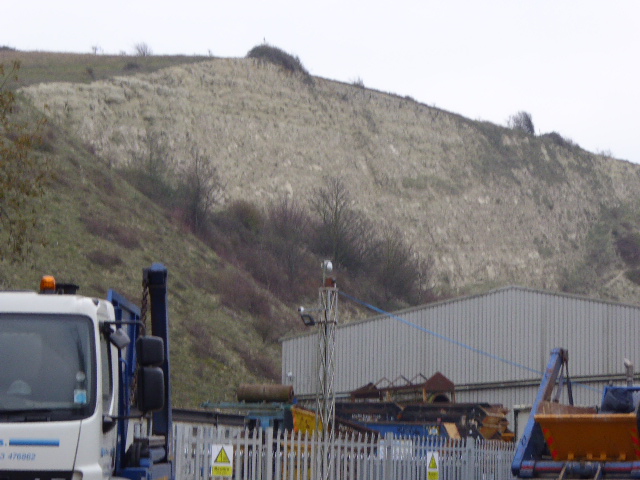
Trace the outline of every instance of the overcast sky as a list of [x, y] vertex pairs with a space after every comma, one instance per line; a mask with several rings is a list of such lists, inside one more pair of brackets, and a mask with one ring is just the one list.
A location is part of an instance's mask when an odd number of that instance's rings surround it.
[[557, 132], [591, 151], [611, 153], [614, 157], [640, 163], [640, 0], [451, 0], [447, 1], [417, 0], [325, 0], [318, 2], [279, 0], [178, 0], [112, 0], [94, 3], [83, 0], [20, 0], [3, 2], [0, 44], [22, 50], [33, 50], [90, 53], [95, 46], [106, 54], [133, 53], [135, 44], [146, 43], [154, 54], [213, 55], [217, 57], [243, 57], [254, 46], [264, 41], [299, 57], [310, 74], [348, 82], [361, 81], [368, 87], [405, 96], [477, 120], [485, 120], [504, 125], [510, 115], [522, 110], [531, 113], [537, 133]]

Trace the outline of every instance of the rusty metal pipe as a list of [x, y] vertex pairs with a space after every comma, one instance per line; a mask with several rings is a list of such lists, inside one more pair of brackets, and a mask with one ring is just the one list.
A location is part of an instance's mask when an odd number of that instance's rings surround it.
[[240, 384], [237, 390], [237, 397], [238, 401], [251, 402], [274, 402], [291, 403], [293, 400], [294, 393], [292, 385], [270, 384]]

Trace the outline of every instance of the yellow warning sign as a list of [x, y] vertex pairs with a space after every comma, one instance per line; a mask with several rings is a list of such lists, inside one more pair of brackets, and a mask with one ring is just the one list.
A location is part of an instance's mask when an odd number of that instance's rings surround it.
[[212, 476], [215, 477], [232, 477], [233, 467], [230, 465], [227, 466], [213, 466], [212, 469]]
[[233, 445], [212, 445], [211, 456], [212, 460], [211, 469], [211, 477], [224, 477], [229, 478], [233, 476], [233, 467], [232, 463], [233, 453]]
[[430, 480], [439, 480], [439, 454], [436, 452], [428, 452], [427, 479]]
[[227, 454], [223, 446], [214, 461], [214, 463], [231, 463]]

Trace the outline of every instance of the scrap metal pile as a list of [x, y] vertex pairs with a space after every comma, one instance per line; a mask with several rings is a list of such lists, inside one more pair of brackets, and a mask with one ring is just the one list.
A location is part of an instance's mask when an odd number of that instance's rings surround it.
[[[420, 374], [420, 383], [402, 377], [393, 382], [389, 382], [383, 379], [376, 384], [368, 384], [352, 392], [350, 401], [340, 401], [335, 404], [336, 425], [339, 430], [379, 434], [392, 433], [399, 436], [422, 437], [439, 437], [455, 439], [470, 437], [489, 440], [514, 441], [514, 433], [508, 429], [507, 409], [498, 404], [478, 403], [456, 403], [455, 398], [455, 385], [439, 372], [427, 379]], [[296, 406], [292, 409], [294, 429], [305, 431], [315, 428], [314, 415], [312, 411]]]

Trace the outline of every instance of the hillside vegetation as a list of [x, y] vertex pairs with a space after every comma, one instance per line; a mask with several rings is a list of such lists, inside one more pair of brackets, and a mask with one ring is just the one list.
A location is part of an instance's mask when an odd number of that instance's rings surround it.
[[[274, 339], [260, 336], [249, 314], [233, 311], [221, 305], [216, 294], [218, 286], [237, 273], [233, 268], [222, 263], [214, 253], [186, 231], [171, 222], [164, 211], [135, 189], [125, 180], [107, 168], [82, 145], [68, 140], [61, 133], [52, 143], [54, 161], [53, 176], [44, 195], [39, 201], [39, 214], [35, 243], [25, 262], [5, 260], [0, 271], [0, 284], [4, 288], [37, 290], [41, 274], [53, 274], [61, 281], [72, 281], [80, 284], [80, 294], [105, 298], [108, 288], [114, 288], [139, 305], [142, 292], [142, 269], [158, 261], [165, 263], [169, 270], [171, 329], [171, 354], [173, 358], [173, 384], [176, 405], [194, 407], [209, 399], [233, 399], [238, 383], [280, 378], [279, 349]], [[286, 307], [274, 303], [274, 328], [296, 319]]]
[[[113, 285], [134, 300], [140, 296], [140, 269], [158, 260], [169, 266], [171, 292], [173, 379], [178, 406], [196, 406], [204, 400], [231, 400], [239, 382], [280, 378], [278, 336], [298, 332], [302, 326], [293, 307], [316, 300], [320, 255], [329, 248], [311, 240], [323, 236], [322, 230], [314, 229], [284, 250], [299, 253], [297, 270], [276, 288], [282, 265], [255, 269], [266, 258], [282, 259], [273, 252], [301, 229], [284, 234], [272, 215], [277, 205], [293, 205], [313, 220], [319, 193], [337, 179], [345, 186], [348, 209], [365, 222], [380, 248], [381, 239], [399, 239], [424, 269], [420, 294], [409, 298], [385, 288], [384, 278], [391, 278], [393, 267], [373, 283], [374, 270], [343, 262], [337, 285], [370, 301], [392, 307], [511, 284], [573, 292], [636, 303], [640, 278], [640, 169], [634, 164], [589, 153], [555, 132], [540, 135], [469, 119], [398, 96], [316, 77], [259, 59], [178, 59], [165, 69], [160, 57], [80, 58], [82, 66], [56, 68], [55, 56], [46, 59], [53, 73], [48, 78], [41, 68], [31, 70], [25, 53], [21, 94], [28, 105], [47, 116], [46, 147], [37, 154], [50, 158], [51, 181], [39, 203], [38, 240], [26, 261], [3, 261], [0, 282], [5, 287], [33, 289], [42, 273], [53, 273], [82, 284], [81, 294], [102, 295]], [[205, 180], [206, 202], [186, 209], [184, 179]], [[156, 66], [134, 74], [124, 68], [128, 62], [156, 62]], [[345, 318], [364, 314], [345, 304]], [[382, 256], [361, 257], [380, 265]], [[86, 73], [89, 61], [96, 80]], [[75, 70], [75, 76], [64, 77], [65, 70]], [[60, 62], [74, 61], [61, 54]]]

